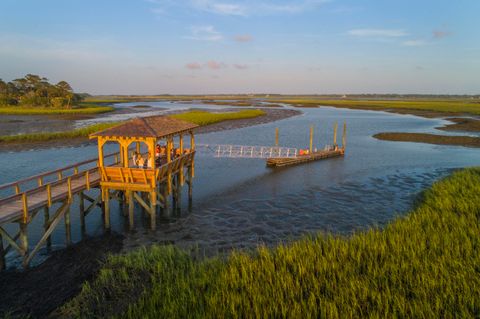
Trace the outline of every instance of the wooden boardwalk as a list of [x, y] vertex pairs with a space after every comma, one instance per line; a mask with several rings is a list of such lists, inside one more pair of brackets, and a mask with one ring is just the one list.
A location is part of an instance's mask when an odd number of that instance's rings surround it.
[[[50, 245], [50, 236], [62, 218], [65, 220], [66, 236], [67, 244], [71, 243], [70, 218], [70, 207], [74, 197], [79, 195], [80, 203], [80, 218], [83, 230], [85, 223], [85, 217], [94, 207], [101, 206], [101, 194], [95, 199], [83, 193], [94, 188], [100, 188], [100, 181], [101, 177], [97, 165], [98, 159], [92, 159], [55, 170], [30, 177], [11, 183], [0, 185], [0, 191], [14, 194], [0, 197], [0, 270], [5, 268], [5, 255], [12, 249], [16, 250], [23, 258], [24, 266], [28, 265], [35, 254], [44, 244]], [[30, 251], [27, 233], [28, 226], [40, 211], [44, 211], [44, 234], [37, 244]], [[18, 232], [10, 235], [4, 228], [6, 224], [18, 224], [19, 228]], [[112, 165], [116, 165], [118, 161], [118, 154], [110, 154], [105, 158], [114, 158]], [[57, 203], [61, 203], [59, 208], [50, 215], [50, 208]], [[85, 208], [85, 200], [91, 203]], [[5, 242], [7, 246], [3, 247]]]
[[46, 206], [50, 207], [53, 203], [67, 199], [82, 191], [98, 187], [100, 182], [100, 176], [98, 167], [64, 179], [21, 193], [0, 200], [0, 224], [12, 222], [22, 219], [26, 220], [31, 219], [33, 212]]

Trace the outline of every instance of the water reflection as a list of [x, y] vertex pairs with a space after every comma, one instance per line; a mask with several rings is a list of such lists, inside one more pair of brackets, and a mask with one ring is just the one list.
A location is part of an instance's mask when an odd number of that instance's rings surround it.
[[[480, 162], [480, 150], [459, 147], [380, 141], [371, 137], [374, 133], [390, 131], [436, 132], [434, 128], [442, 125], [444, 121], [389, 113], [330, 108], [304, 109], [305, 115], [253, 127], [199, 135], [197, 143], [214, 144], [270, 145], [274, 143], [274, 128], [280, 127], [280, 145], [306, 148], [308, 144], [309, 125], [315, 124], [315, 142], [318, 147], [332, 143], [334, 123], [346, 121], [348, 128], [346, 157], [275, 170], [266, 168], [263, 159], [220, 159], [199, 155], [196, 161], [196, 177], [194, 183], [194, 201], [191, 213], [183, 209], [181, 216], [163, 216], [156, 232], [148, 232], [148, 218], [137, 208], [135, 219], [136, 232], [126, 234], [125, 248], [129, 249], [153, 242], [174, 243], [181, 246], [198, 245], [208, 253], [238, 247], [251, 247], [261, 243], [273, 244], [303, 235], [308, 232], [329, 231], [345, 234], [374, 225], [384, 225], [396, 215], [408, 210], [417, 194], [424, 188], [453, 169], [475, 165]], [[0, 153], [0, 184], [97, 156], [95, 144], [87, 146], [27, 151], [15, 153]], [[103, 231], [101, 212], [97, 209], [87, 217], [87, 235], [97, 235]], [[112, 202], [112, 229], [124, 233], [127, 222], [117, 204]], [[75, 242], [82, 238], [76, 202], [72, 209], [72, 235]], [[41, 236], [41, 218], [31, 226], [32, 243]], [[52, 238], [57, 248], [64, 245], [63, 228], [59, 227]], [[189, 104], [174, 104], [177, 108], [193, 106]]]

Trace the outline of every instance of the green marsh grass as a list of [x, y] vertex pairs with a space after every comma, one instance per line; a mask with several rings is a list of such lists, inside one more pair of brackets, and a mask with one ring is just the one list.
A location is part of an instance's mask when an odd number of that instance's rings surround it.
[[[46, 132], [26, 134], [0, 136], [0, 143], [32, 142], [48, 141], [60, 139], [64, 139], [86, 137], [95, 132], [109, 128], [120, 124], [118, 121], [113, 123], [105, 123], [95, 124], [84, 128], [61, 132]], [[254, 118], [265, 114], [265, 112], [258, 110], [244, 110], [237, 112], [215, 113], [200, 111], [193, 111], [179, 114], [171, 115], [172, 117], [182, 119], [203, 126], [227, 120]]]
[[208, 125], [227, 120], [245, 119], [258, 117], [259, 116], [265, 115], [265, 111], [254, 109], [256, 110], [244, 110], [236, 112], [213, 113], [204, 111], [192, 111], [184, 113], [176, 114], [170, 116], [175, 118], [180, 119], [194, 123], [201, 126]]
[[32, 142], [51, 141], [51, 140], [64, 139], [76, 138], [87, 137], [91, 134], [95, 132], [109, 128], [115, 126], [119, 124], [119, 122], [112, 122], [110, 123], [106, 123], [94, 124], [87, 127], [82, 128], [69, 131], [59, 132], [46, 132], [25, 134], [0, 136], [0, 143]]
[[274, 100], [274, 102], [291, 104], [301, 106], [328, 106], [349, 108], [358, 109], [381, 110], [391, 109], [396, 110], [409, 110], [435, 112], [448, 113], [459, 113], [480, 114], [480, 103], [478, 102], [459, 100], [328, 100], [305, 98], [306, 99], [301, 98], [297, 99], [290, 99]]
[[253, 252], [233, 252], [226, 259], [216, 258], [196, 259], [187, 252], [172, 246], [154, 246], [123, 255], [110, 256], [96, 278], [83, 286], [81, 293], [57, 311], [57, 315], [67, 318], [74, 317], [84, 318], [112, 316], [122, 318], [353, 318], [361, 317], [376, 318], [427, 318], [480, 317], [480, 168], [462, 170], [435, 184], [423, 194], [422, 201], [404, 217], [399, 217], [381, 230], [376, 228], [349, 236], [321, 235], [309, 237], [273, 248], [260, 247]]
[[108, 106], [104, 106], [95, 104], [87, 103], [80, 103], [79, 105], [69, 109], [46, 108], [36, 107], [24, 107], [10, 106], [0, 107], [0, 114], [9, 115], [77, 115], [94, 114], [98, 114], [110, 112], [114, 110], [114, 107]]

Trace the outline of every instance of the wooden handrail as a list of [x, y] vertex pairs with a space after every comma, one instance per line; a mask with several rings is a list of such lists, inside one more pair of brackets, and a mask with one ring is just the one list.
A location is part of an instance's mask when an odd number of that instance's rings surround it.
[[[44, 173], [39, 174], [20, 180], [13, 182], [0, 185], [0, 190], [2, 190], [6, 188], [19, 186], [20, 184], [24, 183], [29, 182], [36, 179], [43, 178], [50, 175], [61, 173], [66, 170], [78, 168], [78, 167], [98, 161], [98, 158], [94, 158], [96, 159], [92, 159], [80, 162], [61, 168]], [[117, 152], [106, 155], [104, 158], [107, 158], [112, 157], [118, 154], [118, 152]], [[63, 178], [63, 176], [62, 176], [59, 180]]]
[[[54, 186], [61, 184], [68, 180], [69, 178], [77, 176], [85, 175], [87, 180], [88, 180], [88, 188], [86, 189], [89, 189], [90, 183], [89, 178], [90, 172], [98, 169], [98, 167], [94, 167], [84, 171], [80, 172], [77, 174], [66, 177], [64, 177], [60, 180], [55, 180], [51, 182], [35, 188], [16, 194], [3, 198], [0, 199], [0, 205], [4, 203], [7, 203], [15, 199], [21, 198], [24, 194], [28, 195], [43, 191], [47, 191], [50, 195], [50, 201], [51, 199], [51, 187]], [[50, 187], [50, 191], [48, 190]]]

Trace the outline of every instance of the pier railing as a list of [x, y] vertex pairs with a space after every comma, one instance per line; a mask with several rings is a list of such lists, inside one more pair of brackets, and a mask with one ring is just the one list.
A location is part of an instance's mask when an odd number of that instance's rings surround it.
[[[16, 195], [20, 195], [25, 192], [36, 191], [41, 187], [44, 187], [55, 182], [64, 181], [69, 177], [78, 176], [79, 173], [83, 174], [94, 169], [98, 169], [98, 157], [93, 159], [87, 160], [57, 169], [25, 178], [17, 181], [0, 185], [0, 194], [8, 193]], [[119, 161], [119, 153], [117, 152], [106, 155], [105, 158], [113, 158], [113, 164], [117, 164]], [[12, 196], [4, 197], [0, 195], [0, 202]], [[94, 167], [87, 169], [85, 166], [91, 165], [95, 163]], [[85, 168], [82, 171], [81, 168]]]

